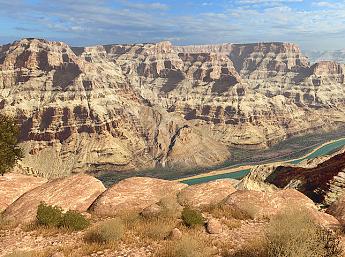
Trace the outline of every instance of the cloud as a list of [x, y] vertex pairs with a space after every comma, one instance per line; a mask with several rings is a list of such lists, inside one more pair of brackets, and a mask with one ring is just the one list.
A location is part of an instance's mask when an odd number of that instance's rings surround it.
[[331, 2], [321, 1], [319, 2], [313, 2], [313, 5], [319, 7], [337, 8], [340, 5], [337, 3]]
[[[72, 1], [68, 0], [52, 1], [38, 0], [34, 3], [25, 0], [16, 0], [8, 1], [0, 0], [0, 17], [13, 25], [12, 29], [7, 25], [0, 26], [1, 33], [8, 40], [9, 36], [15, 39], [19, 37], [37, 37], [60, 40], [75, 45], [86, 45], [116, 43], [151, 42], [169, 39], [178, 44], [190, 44], [235, 42], [280, 41], [290, 41], [297, 42], [305, 46], [318, 48], [323, 47], [334, 47], [345, 43], [345, 2], [337, 2], [336, 8], [331, 8], [330, 2], [323, 1], [315, 2], [308, 8], [297, 8], [295, 3], [302, 3], [302, 0], [250, 0], [228, 1], [228, 0], [196, 2], [192, 0], [181, 2], [177, 5], [172, 1], [162, 0], [153, 1], [143, 0], [139, 1], [123, 0], [76, 0]], [[328, 38], [332, 38], [332, 44], [326, 42]], [[1, 37], [3, 44], [5, 39]]]

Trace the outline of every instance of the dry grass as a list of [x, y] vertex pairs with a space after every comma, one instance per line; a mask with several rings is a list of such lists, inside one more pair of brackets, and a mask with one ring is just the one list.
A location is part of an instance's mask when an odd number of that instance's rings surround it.
[[162, 207], [162, 212], [160, 216], [175, 218], [177, 218], [181, 216], [181, 211], [182, 213], [183, 207], [178, 203], [177, 198], [177, 197], [176, 195], [174, 196], [169, 196], [161, 199], [158, 205]]
[[130, 227], [131, 232], [143, 239], [149, 241], [153, 240], [155, 241], [160, 240], [164, 240], [169, 234], [173, 228], [175, 228], [178, 223], [177, 219], [173, 218], [163, 217], [157, 217], [153, 218], [147, 219], [143, 218], [139, 219], [135, 224], [133, 224], [131, 228]]
[[340, 246], [340, 242], [338, 236], [332, 232], [320, 227], [313, 222], [307, 211], [290, 209], [291, 210], [285, 210], [279, 215], [271, 219], [266, 230], [266, 236], [262, 241], [252, 242], [236, 252], [232, 252], [226, 249], [224, 250], [223, 257], [338, 257], [342, 256], [343, 252]]
[[125, 232], [125, 225], [123, 221], [119, 218], [116, 218], [102, 222], [95, 227], [91, 229], [86, 233], [84, 238], [85, 242], [92, 244], [107, 244], [120, 240], [123, 236]]
[[6, 220], [3, 216], [2, 212], [1, 214], [0, 212], [0, 230], [3, 230], [12, 229], [18, 226], [19, 224], [13, 221]]
[[210, 214], [214, 217], [219, 219], [223, 218], [230, 219], [245, 220], [252, 219], [252, 215], [250, 215], [250, 213], [242, 211], [238, 209], [228, 205], [221, 203], [222, 204], [212, 205], [203, 208], [203, 212], [207, 212]]
[[222, 219], [221, 222], [226, 225], [229, 229], [235, 229], [241, 227], [242, 225], [241, 221], [236, 219]]
[[155, 253], [154, 257], [206, 257], [213, 256], [215, 252], [213, 250], [210, 243], [204, 236], [200, 234], [200, 230], [195, 229], [187, 231], [190, 233], [184, 233], [183, 237], [179, 240], [171, 241], [166, 241], [164, 245]]

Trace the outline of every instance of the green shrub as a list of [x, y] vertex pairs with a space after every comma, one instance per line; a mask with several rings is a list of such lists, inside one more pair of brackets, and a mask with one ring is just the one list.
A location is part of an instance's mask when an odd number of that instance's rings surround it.
[[36, 219], [37, 217], [37, 223], [40, 225], [50, 227], [57, 227], [61, 224], [63, 217], [62, 209], [60, 207], [47, 205], [46, 203], [42, 202], [41, 202], [38, 207], [37, 212]]
[[125, 226], [123, 221], [119, 218], [115, 218], [110, 220], [109, 220], [102, 223], [95, 228], [92, 229], [86, 233], [85, 238], [84, 238], [86, 242], [91, 243], [103, 244], [110, 243], [114, 241], [120, 240], [124, 234], [125, 230]]
[[204, 219], [200, 211], [194, 210], [187, 207], [183, 209], [182, 214], [182, 219], [186, 226], [187, 225], [189, 227], [194, 227], [200, 225], [204, 225]]
[[52, 206], [42, 202], [38, 206], [36, 218], [37, 221], [37, 225], [41, 226], [61, 228], [66, 228], [72, 230], [82, 230], [89, 226], [89, 221], [82, 215], [76, 211], [70, 210], [65, 213], [63, 213], [61, 208], [57, 206]]
[[60, 227], [63, 227], [72, 230], [82, 230], [88, 227], [90, 223], [84, 216], [79, 213], [75, 211], [70, 211], [72, 210], [68, 211], [63, 215], [63, 216], [62, 220], [60, 224]]
[[22, 159], [24, 155], [22, 149], [18, 145], [18, 138], [20, 134], [20, 130], [16, 123], [16, 121], [14, 118], [1, 114], [0, 115], [0, 175], [4, 175], [7, 171], [8, 172], [14, 167], [18, 160]]

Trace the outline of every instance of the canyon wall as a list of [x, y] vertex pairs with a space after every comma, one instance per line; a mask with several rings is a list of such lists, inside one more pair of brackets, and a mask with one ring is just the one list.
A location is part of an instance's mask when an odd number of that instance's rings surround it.
[[344, 122], [344, 66], [334, 62], [322, 62], [311, 65], [296, 45], [287, 43], [229, 44], [197, 46], [173, 46], [169, 41], [153, 44], [111, 45], [84, 47], [70, 47], [64, 43], [35, 39], [24, 39], [8, 45], [0, 46], [0, 111], [17, 116], [22, 129], [20, 141], [27, 155], [19, 165], [25, 172], [50, 177], [65, 175], [75, 172], [113, 170], [118, 171], [149, 169], [157, 167], [172, 167], [180, 169], [211, 166], [224, 162], [231, 154], [229, 147], [265, 148], [292, 135], [310, 132], [319, 129], [331, 129]]

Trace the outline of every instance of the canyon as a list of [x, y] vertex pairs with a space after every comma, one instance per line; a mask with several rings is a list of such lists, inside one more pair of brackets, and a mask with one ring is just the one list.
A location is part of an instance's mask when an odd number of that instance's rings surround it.
[[50, 178], [60, 177], [80, 172], [117, 171], [117, 172], [161, 168], [188, 169], [198, 167], [208, 167], [225, 162], [231, 155], [231, 147], [241, 147], [249, 149], [263, 149], [292, 136], [309, 133], [319, 130], [335, 130], [345, 122], [344, 103], [344, 65], [333, 61], [322, 61], [311, 65], [297, 45], [290, 43], [227, 44], [195, 46], [174, 46], [170, 42], [118, 45], [103, 45], [87, 47], [71, 47], [61, 42], [53, 42], [41, 39], [23, 39], [0, 47], [0, 112], [16, 116], [21, 127], [21, 145], [25, 152], [25, 157], [16, 168], [19, 172]]

